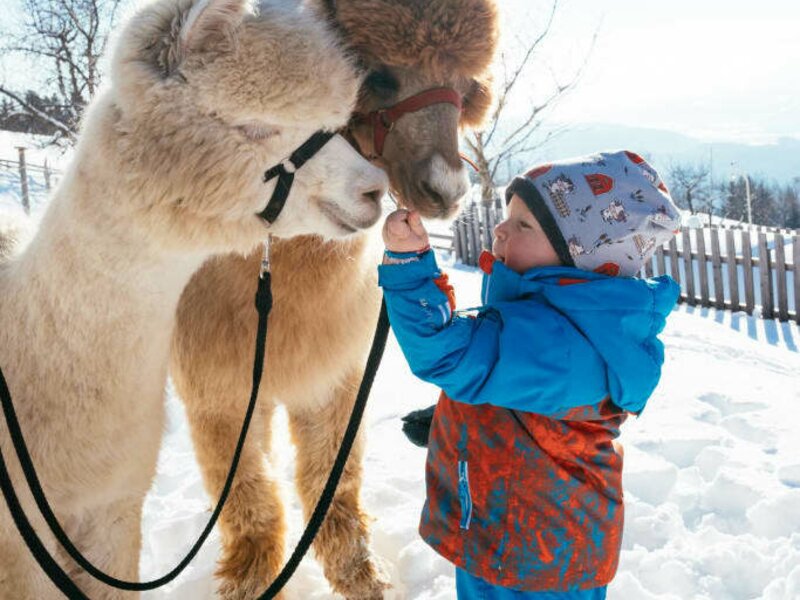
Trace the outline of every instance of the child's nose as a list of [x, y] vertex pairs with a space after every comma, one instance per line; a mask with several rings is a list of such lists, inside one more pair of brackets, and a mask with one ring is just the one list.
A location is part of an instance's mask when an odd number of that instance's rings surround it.
[[494, 236], [497, 238], [502, 239], [505, 237], [505, 233], [504, 222], [501, 222], [494, 227]]

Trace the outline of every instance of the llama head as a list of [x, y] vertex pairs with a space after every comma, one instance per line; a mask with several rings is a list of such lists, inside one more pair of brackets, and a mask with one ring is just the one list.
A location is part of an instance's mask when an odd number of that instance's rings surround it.
[[[443, 87], [454, 89], [462, 98], [462, 111], [447, 103], [435, 104], [401, 117], [387, 136], [378, 163], [388, 171], [392, 190], [402, 202], [430, 217], [448, 217], [458, 208], [458, 201], [468, 189], [467, 174], [459, 156], [458, 139], [459, 127], [479, 125], [492, 102], [490, 69], [498, 39], [498, 18], [495, 0], [449, 0], [445, 3], [426, 0], [313, 0], [316, 9], [335, 23], [345, 41], [357, 54], [368, 73], [359, 95], [357, 112], [366, 113], [390, 106], [426, 90]], [[355, 120], [351, 126], [351, 132], [365, 155], [375, 154], [373, 132], [369, 124]]]
[[[379, 200], [386, 188], [386, 175], [359, 156], [340, 136], [336, 136], [297, 173], [286, 207], [271, 227], [256, 214], [263, 210], [277, 182], [262, 182], [264, 171], [284, 159], [317, 129], [337, 130], [347, 122], [361, 82], [352, 62], [325, 25], [310, 13], [288, 3], [252, 7], [244, 0], [157, 0], [135, 13], [121, 33], [111, 67], [112, 83], [108, 98], [111, 136], [108, 147], [118, 153], [126, 184], [138, 190], [131, 209], [153, 236], [165, 234], [170, 243], [214, 250], [247, 249], [270, 233], [283, 236], [313, 233], [336, 238], [374, 224], [380, 216]], [[90, 113], [86, 128], [93, 126]]]

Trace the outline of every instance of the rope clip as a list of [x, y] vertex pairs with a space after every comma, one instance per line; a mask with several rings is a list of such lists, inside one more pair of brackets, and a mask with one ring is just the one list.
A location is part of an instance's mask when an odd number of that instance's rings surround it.
[[259, 275], [260, 279], [264, 278], [265, 274], [270, 273], [271, 268], [270, 261], [270, 248], [271, 240], [272, 236], [270, 235], [263, 243], [263, 254], [261, 263], [260, 268], [260, 273]]

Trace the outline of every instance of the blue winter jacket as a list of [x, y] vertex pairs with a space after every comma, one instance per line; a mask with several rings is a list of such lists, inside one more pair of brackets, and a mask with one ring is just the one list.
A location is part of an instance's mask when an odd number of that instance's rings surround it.
[[432, 426], [426, 475], [427, 498], [419, 530], [428, 543], [452, 562], [491, 583], [522, 590], [561, 591], [599, 587], [609, 582], [616, 571], [622, 530], [621, 452], [613, 443], [626, 412], [640, 413], [658, 382], [664, 357], [663, 345], [657, 338], [680, 290], [668, 276], [646, 280], [611, 277], [567, 267], [538, 267], [519, 275], [497, 261], [483, 283], [483, 304], [475, 317], [453, 313], [432, 251], [413, 262], [379, 267], [379, 283], [384, 290], [392, 328], [414, 374], [444, 390]]

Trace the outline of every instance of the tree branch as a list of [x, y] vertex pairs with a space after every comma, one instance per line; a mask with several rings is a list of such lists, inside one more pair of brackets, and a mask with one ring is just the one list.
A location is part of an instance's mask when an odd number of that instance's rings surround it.
[[21, 107], [25, 109], [30, 116], [41, 120], [49, 124], [71, 139], [74, 139], [75, 135], [74, 131], [67, 125], [52, 117], [28, 103], [22, 98], [16, 94], [0, 86], [0, 92], [18, 103]]

